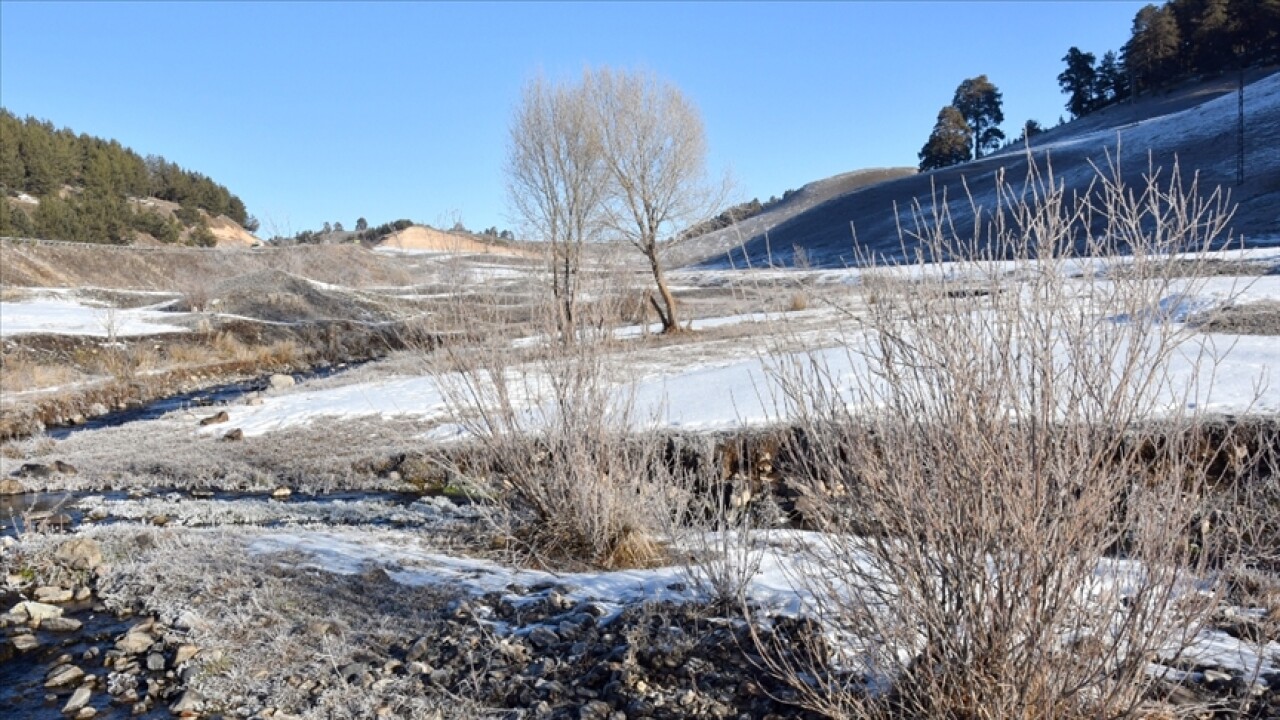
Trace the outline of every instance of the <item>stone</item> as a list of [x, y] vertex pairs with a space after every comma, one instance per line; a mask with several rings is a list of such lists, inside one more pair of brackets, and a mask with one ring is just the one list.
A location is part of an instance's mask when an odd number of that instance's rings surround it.
[[76, 720], [87, 720], [96, 717], [98, 711], [95, 708], [91, 707], [84, 707], [77, 712], [75, 716]]
[[74, 475], [78, 473], [77, 467], [60, 460], [55, 460], [52, 464], [51, 468], [53, 472], [66, 475]]
[[553, 630], [544, 626], [540, 626], [535, 628], [530, 632], [528, 637], [531, 644], [536, 648], [540, 650], [545, 649], [557, 643], [560, 639]]
[[233, 442], [243, 440], [244, 436], [243, 430], [240, 428], [236, 428], [229, 431], [221, 437], [221, 441]]
[[48, 689], [67, 687], [77, 684], [85, 677], [85, 672], [76, 666], [67, 664], [56, 668], [49, 674], [43, 686]]
[[279, 390], [294, 386], [296, 382], [292, 376], [285, 374], [272, 374], [269, 379], [269, 383], [272, 389]]
[[166, 663], [164, 656], [160, 653], [152, 652], [147, 656], [146, 663], [147, 669], [150, 671], [161, 671], [165, 669]]
[[25, 653], [38, 648], [40, 644], [38, 638], [32, 634], [20, 634], [12, 637], [11, 640], [14, 649], [21, 653]]
[[17, 480], [10, 478], [0, 479], [0, 496], [17, 495], [25, 493], [26, 489], [24, 485]]
[[181, 698], [170, 707], [170, 711], [177, 716], [186, 715], [193, 716], [198, 714], [203, 708], [203, 703], [197, 693], [192, 690], [187, 690], [181, 697]]
[[39, 629], [51, 632], [75, 632], [80, 630], [82, 626], [82, 622], [72, 618], [57, 617], [40, 621]]
[[80, 710], [88, 706], [89, 701], [91, 697], [91, 691], [89, 687], [85, 686], [81, 686], [75, 690], [66, 704], [62, 709], [62, 713], [70, 715], [79, 713]]
[[153, 638], [147, 633], [143, 631], [131, 630], [116, 643], [116, 648], [122, 652], [128, 654], [140, 654], [150, 649], [154, 642]]
[[63, 609], [57, 606], [31, 601], [25, 601], [19, 603], [12, 608], [11, 613], [17, 614], [30, 620], [37, 621], [42, 621], [51, 618], [61, 617], [63, 613]]
[[36, 589], [34, 594], [37, 601], [50, 604], [65, 603], [73, 600], [74, 594], [72, 590], [53, 586], [43, 586]]
[[189, 644], [183, 644], [178, 647], [175, 653], [173, 664], [176, 666], [180, 666], [192, 659], [201, 651], [197, 646]]
[[597, 700], [593, 700], [584, 704], [579, 711], [579, 718], [582, 720], [608, 720], [612, 712], [611, 706], [607, 703]]
[[48, 478], [52, 473], [51, 469], [46, 465], [38, 463], [24, 463], [14, 474], [19, 477], [30, 478]]
[[229, 415], [225, 410], [219, 412], [214, 415], [203, 418], [199, 422], [199, 426], [207, 426], [215, 424], [224, 423], [229, 421]]
[[62, 543], [55, 553], [55, 558], [60, 562], [76, 570], [94, 570], [103, 564], [103, 556], [101, 546], [96, 540], [85, 538], [78, 538]]
[[275, 499], [284, 499], [291, 496], [292, 492], [288, 487], [281, 486], [272, 491], [271, 497]]

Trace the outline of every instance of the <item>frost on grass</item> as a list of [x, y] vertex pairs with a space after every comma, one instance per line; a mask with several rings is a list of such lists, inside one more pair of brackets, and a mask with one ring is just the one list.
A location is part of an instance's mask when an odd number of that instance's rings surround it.
[[254, 715], [269, 707], [308, 718], [372, 718], [380, 708], [389, 708], [393, 717], [426, 718], [485, 718], [483, 709], [461, 698], [433, 691], [411, 675], [390, 677], [370, 688], [345, 676], [354, 662], [379, 668], [398, 655], [433, 622], [424, 610], [437, 607], [457, 596], [449, 587], [411, 587], [392, 582], [384, 573], [376, 570], [345, 576], [283, 565], [277, 557], [244, 554], [245, 535], [237, 531], [159, 530], [120, 525], [95, 529], [88, 534], [103, 543], [111, 557], [110, 569], [99, 582], [99, 594], [114, 608], [138, 609], [157, 616], [202, 650], [194, 660], [188, 686], [226, 712], [243, 709]]

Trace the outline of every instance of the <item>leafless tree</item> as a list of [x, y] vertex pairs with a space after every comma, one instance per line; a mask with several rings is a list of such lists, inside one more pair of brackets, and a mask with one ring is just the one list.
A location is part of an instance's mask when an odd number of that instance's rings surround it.
[[588, 73], [587, 83], [600, 138], [602, 157], [612, 182], [605, 215], [608, 227], [637, 247], [648, 260], [662, 302], [650, 297], [667, 333], [679, 331], [677, 305], [664, 276], [661, 258], [664, 237], [674, 236], [674, 231], [711, 215], [723, 194], [709, 181], [706, 171], [707, 149], [703, 125], [698, 111], [677, 87], [646, 72], [622, 72], [605, 68]]
[[557, 328], [565, 339], [571, 339], [577, 318], [578, 283], [583, 243], [592, 240], [600, 230], [606, 178], [599, 150], [598, 133], [583, 85], [555, 84], [539, 75], [525, 84], [521, 103], [512, 119], [506, 173], [510, 200], [519, 217], [547, 243], [556, 313]]

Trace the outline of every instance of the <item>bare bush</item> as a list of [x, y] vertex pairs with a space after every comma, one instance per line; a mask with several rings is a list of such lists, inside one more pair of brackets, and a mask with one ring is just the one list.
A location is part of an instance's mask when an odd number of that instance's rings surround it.
[[[798, 703], [835, 717], [1065, 718], [1127, 716], [1159, 692], [1160, 664], [1174, 664], [1209, 617], [1222, 589], [1208, 574], [1211, 553], [1195, 535], [1207, 503], [1198, 392], [1211, 381], [1214, 361], [1185, 325], [1169, 321], [1168, 298], [1195, 291], [1194, 279], [1173, 293], [1175, 272], [1159, 258], [1172, 252], [1204, 252], [1230, 217], [1217, 193], [1203, 199], [1195, 183], [1183, 186], [1175, 170], [1170, 180], [1127, 189], [1115, 175], [1102, 175], [1084, 196], [1070, 198], [1048, 172], [1017, 188], [1003, 182], [994, 210], [975, 209], [972, 229], [955, 227], [944, 195], [914, 209], [914, 225], [903, 230], [903, 251], [915, 264], [865, 272], [864, 332], [847, 335], [843, 351], [779, 357], [777, 372], [797, 424], [797, 479], [817, 498], [805, 519], [826, 532], [810, 544], [795, 572], [797, 585], [812, 597], [816, 625], [784, 649], [761, 635], [765, 659], [794, 687]], [[1115, 251], [1133, 255], [1124, 273], [1077, 272]], [[1174, 376], [1175, 354], [1190, 368], [1190, 376]]]

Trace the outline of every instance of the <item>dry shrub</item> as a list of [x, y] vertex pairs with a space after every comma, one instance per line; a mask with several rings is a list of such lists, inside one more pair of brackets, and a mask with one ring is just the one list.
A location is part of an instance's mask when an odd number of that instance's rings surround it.
[[497, 511], [490, 515], [496, 527], [528, 561], [545, 566], [639, 567], [652, 565], [664, 555], [656, 533], [661, 527], [661, 479], [652, 477], [663, 466], [658, 438], [632, 435], [630, 407], [606, 379], [598, 341], [553, 345], [535, 361], [514, 366], [504, 361], [504, 350], [472, 351], [466, 359], [453, 362], [458, 371], [437, 376], [455, 417], [476, 447], [468, 466], [454, 471], [482, 484], [497, 502]]
[[[761, 635], [761, 653], [806, 707], [840, 718], [1021, 718], [1124, 717], [1162, 687], [1149, 661], [1176, 662], [1208, 618], [1222, 590], [1208, 572], [1212, 538], [1194, 535], [1205, 512], [1206, 470], [1194, 441], [1206, 420], [1198, 411], [1197, 382], [1207, 382], [1214, 366], [1185, 325], [1169, 322], [1160, 306], [1187, 268], [1157, 261], [1164, 253], [1204, 251], [1219, 236], [1229, 216], [1216, 193], [1202, 200], [1194, 183], [1184, 187], [1175, 171], [1171, 181], [1131, 189], [1102, 173], [1088, 194], [1069, 199], [1051, 177], [1034, 175], [1019, 190], [1002, 183], [996, 209], [984, 211], [969, 235], [954, 227], [944, 196], [916, 210], [902, 246], [915, 265], [866, 274], [865, 332], [847, 336], [843, 352], [779, 357], [778, 373], [797, 424], [797, 479], [818, 498], [806, 519], [826, 532], [808, 546], [796, 569], [796, 584], [813, 597], [814, 626], [794, 638]], [[1120, 250], [1134, 255], [1125, 274], [1074, 278], [1078, 255], [1103, 256]], [[1169, 371], [1175, 353], [1196, 365], [1190, 381], [1176, 379]], [[1139, 428], [1158, 445], [1134, 439]]]
[[790, 295], [788, 307], [789, 311], [802, 311], [809, 309], [809, 298], [806, 292], [800, 291], [795, 291]]

